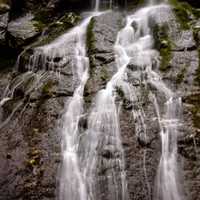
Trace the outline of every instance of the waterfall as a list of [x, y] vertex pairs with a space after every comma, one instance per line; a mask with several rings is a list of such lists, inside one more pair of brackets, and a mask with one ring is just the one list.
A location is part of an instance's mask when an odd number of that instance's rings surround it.
[[95, 9], [93, 10], [98, 11], [99, 11], [99, 8], [100, 0], [95, 0]]
[[75, 61], [74, 65], [74, 69], [78, 75], [78, 81], [79, 83], [74, 93], [72, 98], [66, 106], [66, 110], [63, 118], [62, 141], [62, 148], [63, 160], [60, 181], [60, 186], [59, 199], [62, 200], [70, 199], [71, 200], [87, 200], [87, 196], [86, 187], [81, 171], [79, 167], [79, 161], [77, 153], [79, 144], [78, 145], [79, 137], [78, 126], [79, 120], [83, 112], [83, 93], [85, 84], [88, 78], [88, 73], [89, 61], [86, 55], [85, 41], [85, 37], [86, 29], [91, 17], [89, 17], [81, 24], [68, 33], [70, 36], [70, 40], [76, 40], [74, 47], [75, 49], [75, 53], [74, 57]]
[[[181, 192], [180, 181], [178, 175], [179, 168], [177, 162], [177, 138], [180, 134], [178, 129], [181, 124], [180, 120], [181, 116], [181, 98], [177, 96], [174, 92], [170, 90], [162, 80], [158, 73], [151, 68], [158, 68], [159, 64], [159, 53], [152, 48], [154, 43], [151, 28], [148, 23], [149, 16], [157, 13], [159, 8], [167, 5], [160, 5], [158, 6], [150, 6], [140, 9], [134, 14], [127, 17], [126, 25], [119, 33], [117, 42], [115, 47], [116, 51], [116, 60], [120, 72], [112, 78], [112, 85], [120, 86], [127, 98], [132, 101], [136, 102], [137, 96], [136, 97], [137, 91], [133, 86], [126, 81], [127, 78], [126, 69], [130, 60], [145, 73], [146, 73], [147, 77], [145, 81], [148, 84], [152, 85], [165, 96], [166, 102], [162, 106], [166, 107], [164, 114], [160, 112], [160, 107], [157, 102], [156, 95], [155, 93], [153, 102], [157, 111], [158, 120], [160, 125], [160, 135], [162, 146], [161, 158], [159, 163], [155, 188], [156, 188], [154, 199], [159, 200], [182, 200], [183, 196]], [[136, 133], [146, 135], [144, 118], [145, 118], [142, 108], [136, 105], [139, 109], [132, 110], [136, 123]], [[132, 24], [136, 24], [137, 28], [133, 28]], [[137, 73], [135, 77], [139, 77]]]
[[83, 114], [83, 96], [84, 88], [89, 76], [88, 72], [89, 68], [89, 60], [86, 54], [86, 35], [87, 27], [92, 17], [100, 14], [99, 12], [95, 12], [90, 14], [82, 23], [61, 36], [57, 39], [51, 43], [34, 49], [34, 54], [30, 58], [27, 67], [30, 71], [34, 71], [38, 66], [43, 66], [41, 67], [46, 68], [50, 71], [52, 70], [58, 72], [57, 75], [59, 76], [60, 71], [71, 63], [73, 74], [74, 83], [73, 83], [75, 90], [73, 96], [66, 102], [64, 114], [62, 118], [62, 125], [61, 129], [62, 141], [61, 145], [62, 151], [62, 163], [60, 172], [59, 189], [59, 200], [88, 200], [89, 198], [87, 190], [87, 184], [86, 179], [88, 178], [84, 176], [80, 167], [80, 160], [78, 154], [80, 136], [78, 127], [79, 121]]
[[[156, 92], [151, 90], [152, 100], [156, 111], [160, 129], [160, 135], [162, 147], [160, 162], [157, 171], [154, 200], [183, 200], [178, 174], [179, 169], [177, 159], [177, 138], [179, 135], [179, 126], [181, 126], [181, 98], [174, 93], [162, 80], [159, 74], [153, 70], [159, 66], [159, 53], [153, 48], [154, 44], [151, 27], [149, 25], [149, 17], [152, 13], [156, 13], [163, 5], [151, 6], [156, 3], [154, 0], [149, 1], [150, 6], [140, 9], [133, 14], [126, 17], [126, 26], [119, 32], [114, 46], [116, 66], [116, 72], [107, 83], [105, 88], [98, 91], [89, 114], [87, 123], [88, 125], [87, 130], [81, 135], [79, 131], [79, 123], [84, 114], [84, 103], [83, 96], [84, 88], [89, 77], [89, 59], [86, 52], [86, 35], [87, 27], [92, 17], [100, 14], [99, 11], [102, 0], [95, 0], [95, 11], [80, 24], [54, 41], [50, 44], [35, 48], [34, 53], [30, 58], [27, 67], [30, 71], [34, 71], [35, 67], [41, 66], [60, 73], [61, 68], [68, 66], [69, 62], [72, 63], [74, 82], [74, 92], [72, 97], [67, 100], [62, 121], [61, 133], [62, 135], [62, 164], [60, 173], [59, 200], [98, 200], [99, 198], [97, 191], [105, 183], [109, 200], [129, 200], [128, 188], [127, 188], [124, 151], [121, 138], [120, 121], [119, 116], [121, 105], [116, 103], [118, 89], [122, 90], [125, 98], [134, 104], [132, 112], [135, 123], [135, 131], [137, 137], [146, 138], [147, 130], [145, 122], [145, 113], [138, 97], [138, 89], [128, 80], [127, 67], [131, 61], [139, 70], [131, 75], [136, 79], [140, 79], [144, 74], [146, 79], [140, 81], [154, 86], [156, 90], [164, 95], [166, 101], [163, 105], [159, 105]], [[151, 189], [146, 172], [145, 159], [144, 154], [144, 175], [150, 198], [151, 194]], [[105, 170], [103, 180], [99, 178], [99, 172], [103, 167], [110, 170]], [[12, 94], [6, 96], [0, 103], [4, 104]], [[109, 6], [111, 9], [113, 1], [109, 0]], [[161, 106], [166, 108], [163, 114], [161, 111]], [[82, 152], [78, 152], [83, 144]], [[59, 59], [59, 63], [54, 61]]]
[[112, 9], [113, 4], [113, 0], [95, 0], [95, 7], [94, 8], [95, 12], [98, 12], [100, 9], [103, 4], [104, 6], [104, 7], [108, 9]]
[[99, 11], [100, 4], [100, 0], [95, 0], [95, 11]]

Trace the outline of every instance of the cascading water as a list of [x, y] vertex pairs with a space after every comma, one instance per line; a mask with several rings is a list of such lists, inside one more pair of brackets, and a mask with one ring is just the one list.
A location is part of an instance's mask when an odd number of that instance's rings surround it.
[[100, 1], [101, 0], [96, 0], [95, 3], [95, 11], [99, 11]]
[[[156, 99], [156, 95], [154, 95], [154, 104], [157, 111], [158, 119], [160, 126], [160, 134], [162, 146], [162, 152], [160, 162], [158, 169], [156, 184], [156, 193], [153, 199], [160, 200], [180, 200], [184, 198], [181, 192], [180, 184], [178, 175], [177, 154], [177, 138], [180, 133], [178, 131], [178, 126], [180, 126], [181, 104], [181, 98], [177, 97], [162, 81], [161, 78], [152, 68], [159, 65], [159, 55], [157, 51], [153, 49], [153, 43], [154, 43], [150, 27], [148, 21], [149, 18], [153, 13], [156, 17], [157, 8], [168, 5], [161, 5], [157, 6], [151, 6], [143, 8], [132, 15], [127, 17], [127, 22], [125, 27], [119, 32], [118, 39], [115, 47], [117, 60], [116, 58], [120, 73], [115, 84], [123, 90], [127, 98], [131, 101], [136, 102], [137, 96], [135, 95], [137, 92], [135, 88], [126, 82], [127, 77], [126, 70], [129, 61], [133, 61], [137, 67], [139, 67], [141, 71], [145, 72], [147, 77], [146, 83], [154, 86], [159, 92], [164, 93], [166, 100], [165, 107], [166, 105], [166, 110], [162, 116]], [[139, 111], [136, 109], [132, 112], [136, 122], [136, 133], [141, 134], [142, 131], [146, 135], [143, 111], [140, 106]], [[136, 24], [135, 29], [133, 28], [132, 24]]]
[[[80, 168], [80, 161], [78, 156], [79, 140], [80, 135], [78, 128], [79, 121], [83, 113], [83, 97], [84, 87], [86, 83], [88, 78], [89, 60], [86, 54], [86, 33], [87, 27], [92, 17], [101, 14], [97, 12], [94, 12], [88, 17], [79, 25], [60, 37], [50, 44], [43, 46], [35, 48], [34, 51], [35, 53], [30, 57], [29, 62], [27, 68], [31, 71], [37, 70], [38, 66], [42, 65], [44, 67], [51, 71], [59, 71], [58, 75], [66, 65], [70, 62], [72, 63], [72, 67], [74, 83], [75, 90], [73, 96], [66, 103], [65, 107], [65, 112], [63, 118], [61, 130], [62, 136], [62, 164], [60, 173], [59, 196], [59, 200], [89, 200], [87, 189], [86, 177], [85, 177]], [[97, 11], [99, 6], [99, 1], [96, 2], [97, 7]], [[59, 62], [55, 61], [58, 60]]]
[[101, 8], [103, 4], [103, 8], [104, 7], [108, 9], [112, 9], [113, 4], [113, 0], [95, 0], [95, 4], [94, 8], [95, 12], [97, 12], [100, 10], [100, 6]]
[[75, 47], [75, 63], [74, 67], [78, 75], [79, 84], [74, 93], [72, 98], [67, 106], [66, 111], [64, 115], [64, 119], [62, 132], [63, 138], [62, 146], [63, 158], [62, 168], [60, 182], [60, 186], [59, 199], [62, 200], [70, 199], [73, 200], [87, 200], [87, 195], [86, 186], [81, 173], [79, 166], [79, 162], [77, 153], [78, 147], [79, 135], [78, 130], [78, 126], [79, 120], [83, 111], [83, 93], [85, 84], [88, 78], [88, 70], [89, 62], [86, 56], [85, 39], [85, 35], [88, 22], [89, 24], [90, 16], [79, 26], [73, 29], [70, 33], [70, 39], [76, 40]]
[[[124, 152], [121, 139], [119, 120], [120, 104], [116, 104], [117, 90], [122, 90], [126, 99], [133, 103], [133, 116], [135, 120], [135, 125], [136, 135], [145, 139], [147, 134], [145, 120], [145, 114], [139, 102], [138, 93], [138, 89], [128, 81], [127, 69], [128, 63], [133, 62], [138, 67], [140, 72], [133, 72], [133, 78], [143, 77], [145, 84], [153, 85], [157, 90], [165, 95], [166, 101], [166, 111], [162, 114], [158, 105], [156, 94], [151, 93], [153, 102], [155, 106], [160, 127], [160, 133], [162, 144], [162, 152], [156, 180], [155, 194], [154, 198], [157, 200], [183, 200], [178, 179], [178, 171], [176, 154], [177, 152], [177, 138], [179, 134], [178, 129], [181, 112], [181, 99], [176, 96], [162, 81], [160, 75], [151, 69], [159, 64], [159, 53], [153, 49], [154, 42], [149, 24], [149, 16], [157, 12], [157, 8], [168, 5], [150, 6], [141, 9], [134, 14], [127, 17], [125, 26], [118, 34], [117, 40], [115, 44], [116, 62], [117, 71], [107, 84], [105, 89], [100, 90], [96, 96], [92, 109], [88, 118], [88, 128], [82, 136], [79, 132], [79, 123], [84, 114], [83, 103], [83, 94], [85, 85], [88, 79], [89, 61], [86, 54], [86, 30], [92, 16], [99, 15], [98, 11], [100, 6], [100, 0], [96, 0], [95, 5], [95, 11], [79, 25], [50, 44], [40, 47], [35, 48], [35, 53], [31, 57], [27, 68], [32, 71], [41, 64], [51, 70], [60, 72], [70, 60], [73, 70], [75, 89], [73, 96], [66, 103], [61, 132], [62, 132], [62, 164], [60, 176], [59, 200], [96, 200], [99, 198], [97, 190], [102, 187], [102, 183], [106, 183], [108, 196], [106, 198], [110, 200], [128, 200], [129, 196], [127, 188], [125, 167]], [[108, 169], [104, 175], [104, 180], [100, 180], [98, 176], [98, 170], [104, 168]], [[149, 191], [149, 197], [151, 194], [150, 187], [146, 173], [145, 160], [144, 154], [144, 172], [146, 180], [146, 184]], [[79, 153], [80, 144], [84, 147], [81, 153]], [[156, 4], [152, 0], [149, 4]], [[113, 1], [109, 1], [111, 6]], [[59, 62], [55, 62], [58, 58]]]

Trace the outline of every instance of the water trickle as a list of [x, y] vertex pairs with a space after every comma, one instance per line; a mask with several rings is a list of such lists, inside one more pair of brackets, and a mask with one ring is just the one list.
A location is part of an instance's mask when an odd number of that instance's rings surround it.
[[[78, 77], [78, 85], [70, 101], [66, 105], [66, 109], [65, 113], [63, 117], [62, 140], [62, 148], [63, 160], [60, 179], [60, 184], [59, 199], [62, 200], [70, 199], [71, 200], [86, 200], [90, 197], [88, 197], [86, 182], [85, 178], [80, 168], [79, 157], [78, 159], [79, 138], [80, 136], [78, 128], [79, 121], [83, 113], [83, 95], [84, 87], [88, 78], [88, 73], [89, 61], [86, 55], [86, 46], [85, 48], [86, 40], [86, 32], [87, 26], [92, 16], [90, 16], [81, 24], [72, 30], [63, 37], [64, 43], [68, 44], [71, 40], [75, 41], [73, 50], [75, 51], [74, 58], [74, 69]], [[54, 45], [60, 43], [59, 39], [55, 44], [51, 44]]]
[[108, 9], [112, 9], [113, 4], [113, 0], [95, 0], [95, 9], [94, 9], [97, 13], [99, 11], [101, 7], [104, 7], [105, 10], [105, 8]]
[[[135, 123], [136, 136], [146, 139], [147, 130], [145, 122], [145, 114], [139, 100], [139, 93], [138, 88], [128, 80], [127, 68], [130, 62], [138, 69], [132, 72], [135, 81], [141, 84], [150, 84], [160, 92], [164, 94], [166, 101], [164, 105], [166, 109], [164, 113], [161, 113], [156, 94], [151, 93], [157, 116], [160, 128], [160, 134], [162, 146], [161, 158], [159, 163], [155, 189], [156, 190], [154, 198], [157, 200], [183, 200], [180, 187], [178, 174], [177, 151], [177, 138], [179, 134], [178, 128], [182, 125], [180, 121], [181, 113], [181, 98], [177, 97], [173, 91], [166, 86], [157, 72], [153, 71], [153, 67], [158, 67], [159, 63], [159, 53], [153, 49], [154, 44], [151, 27], [149, 25], [149, 16], [156, 13], [159, 8], [167, 5], [149, 6], [141, 9], [126, 18], [126, 25], [119, 33], [114, 48], [116, 56], [116, 72], [106, 86], [106, 88], [99, 91], [96, 97], [91, 111], [88, 118], [88, 128], [82, 137], [79, 132], [79, 123], [84, 114], [83, 105], [83, 94], [85, 85], [88, 79], [89, 60], [86, 54], [86, 30], [90, 20], [93, 15], [99, 15], [98, 11], [100, 7], [101, 1], [95, 0], [95, 13], [86, 19], [79, 25], [60, 37], [50, 44], [40, 47], [35, 48], [27, 66], [30, 71], [35, 71], [40, 66], [59, 73], [70, 62], [72, 63], [75, 89], [73, 96], [66, 102], [61, 131], [62, 133], [62, 165], [60, 175], [59, 200], [97, 200], [99, 197], [97, 193], [98, 187], [102, 187], [101, 182], [98, 178], [99, 170], [105, 167], [104, 177], [107, 187], [108, 200], [129, 200], [126, 178], [124, 151], [122, 146], [119, 119], [120, 104], [116, 104], [117, 90], [119, 87], [123, 92], [125, 97], [133, 106], [132, 110]], [[149, 196], [151, 195], [150, 186], [146, 172], [145, 159], [144, 154], [144, 171], [147, 187], [149, 191]], [[9, 94], [4, 95], [4, 99], [0, 102], [0, 106], [12, 97], [13, 91], [8, 90]], [[79, 153], [80, 144], [84, 146], [81, 153]], [[155, 1], [149, 1], [149, 4], [155, 4]], [[110, 0], [108, 5], [112, 6], [112, 0]], [[21, 84], [17, 82], [16, 87]], [[146, 78], [141, 78], [145, 75]]]
[[[29, 62], [27, 67], [29, 71], [35, 71], [40, 70], [55, 71], [59, 74], [63, 68], [71, 66], [73, 73], [73, 83], [75, 90], [73, 96], [66, 102], [64, 115], [63, 116], [61, 131], [62, 137], [62, 164], [60, 172], [59, 191], [59, 200], [64, 200], [68, 199], [73, 200], [87, 200], [89, 199], [86, 182], [86, 178], [82, 172], [80, 166], [80, 160], [78, 156], [79, 141], [80, 137], [79, 131], [78, 127], [79, 121], [83, 114], [83, 95], [84, 87], [86, 83], [88, 78], [89, 60], [86, 54], [86, 33], [87, 27], [92, 17], [101, 14], [98, 12], [94, 12], [88, 17], [79, 25], [69, 31], [51, 43], [34, 49], [34, 54], [30, 57]], [[41, 66], [41, 68], [37, 69]]]
[[[155, 50], [153, 48], [154, 43], [150, 26], [149, 25], [149, 16], [157, 16], [158, 9], [168, 5], [159, 5], [157, 6], [149, 6], [141, 9], [134, 14], [127, 17], [126, 25], [119, 33], [117, 42], [115, 47], [116, 51], [116, 61], [118, 65], [119, 71], [113, 80], [113, 84], [121, 87], [128, 99], [136, 104], [137, 109], [133, 109], [133, 114], [136, 124], [136, 133], [141, 138], [141, 133], [146, 135], [145, 116], [143, 111], [137, 100], [137, 89], [126, 82], [127, 74], [126, 69], [129, 62], [134, 62], [135, 66], [140, 69], [140, 73], [145, 72], [147, 77], [145, 81], [148, 84], [152, 85], [165, 96], [166, 101], [163, 106], [166, 107], [166, 111], [162, 114], [159, 107], [160, 107], [157, 102], [156, 95], [153, 95], [153, 100], [157, 113], [158, 119], [160, 126], [160, 133], [162, 148], [160, 163], [158, 169], [156, 184], [156, 193], [154, 197], [157, 200], [179, 200], [183, 199], [178, 173], [177, 152], [177, 138], [179, 135], [178, 127], [181, 126], [180, 120], [181, 112], [181, 98], [177, 97], [175, 93], [168, 88], [157, 72], [153, 71], [152, 67], [157, 68], [159, 65], [159, 53]], [[135, 79], [141, 76], [137, 72]]]
[[95, 11], [99, 11], [100, 4], [100, 0], [96, 0], [95, 3]]

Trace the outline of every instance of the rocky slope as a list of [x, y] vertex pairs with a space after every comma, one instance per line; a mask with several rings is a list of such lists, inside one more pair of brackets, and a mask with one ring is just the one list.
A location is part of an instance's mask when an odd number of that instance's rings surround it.
[[[67, 67], [61, 69], [59, 77], [57, 71], [50, 69], [41, 62], [30, 71], [27, 64], [36, 47], [50, 42], [67, 30], [77, 24], [84, 16], [80, 17], [77, 12], [81, 1], [63, 1], [59, 0], [41, 1], [11, 1], [1, 0], [0, 5], [0, 49], [1, 53], [0, 62], [0, 83], [1, 99], [6, 96], [11, 97], [4, 103], [0, 102], [0, 118], [1, 122], [0, 129], [0, 200], [39, 200], [52, 200], [56, 198], [58, 170], [61, 162], [59, 125], [64, 108], [64, 104], [73, 94], [74, 89], [72, 64], [68, 62]], [[151, 16], [151, 22], [155, 40], [155, 47], [160, 51], [161, 59], [161, 64], [158, 70], [167, 85], [183, 97], [183, 117], [184, 125], [182, 129], [183, 134], [178, 141], [179, 160], [183, 168], [184, 189], [187, 200], [198, 200], [200, 195], [200, 158], [200, 127], [199, 123], [200, 117], [200, 20], [199, 10], [185, 3], [181, 4], [171, 0], [172, 9], [164, 8], [160, 10], [161, 16]], [[137, 137], [135, 131], [135, 124], [132, 113], [134, 103], [126, 100], [120, 90], [117, 90], [118, 96], [116, 103], [121, 103], [120, 120], [121, 133], [125, 156], [125, 169], [127, 173], [127, 184], [130, 200], [145, 200], [153, 198], [155, 177], [160, 155], [160, 140], [158, 132], [159, 126], [157, 120], [151, 121], [157, 116], [149, 93], [152, 89], [150, 84], [145, 87], [133, 74], [137, 75], [141, 73], [134, 64], [130, 63], [128, 69], [129, 80], [136, 88], [139, 95], [140, 103], [145, 113], [145, 121], [148, 134], [146, 139], [141, 135]], [[110, 12], [91, 19], [87, 32], [87, 45], [90, 62], [90, 77], [86, 85], [84, 93], [86, 117], [90, 111], [94, 97], [98, 90], [105, 87], [106, 83], [115, 72], [115, 59], [113, 47], [119, 30], [124, 26], [125, 16], [120, 12]], [[103, 200], [110, 199], [104, 187], [106, 181], [100, 178], [105, 176], [107, 169], [102, 167], [99, 171], [99, 181], [98, 198]], [[100, 156], [105, 160], [116, 155], [110, 151], [110, 157], [102, 151]], [[83, 131], [88, 127], [83, 118], [79, 128]], [[198, 7], [197, 1], [187, 0], [192, 5]], [[19, 54], [18, 67], [16, 68], [14, 64]], [[163, 102], [162, 95], [158, 93], [161, 103]], [[54, 62], [60, 63], [59, 56]], [[141, 2], [134, 1], [134, 6]], [[125, 2], [119, 2], [123, 7]], [[92, 4], [85, 4], [88, 8]], [[27, 14], [30, 10], [32, 14]], [[71, 12], [75, 10], [76, 14]]]

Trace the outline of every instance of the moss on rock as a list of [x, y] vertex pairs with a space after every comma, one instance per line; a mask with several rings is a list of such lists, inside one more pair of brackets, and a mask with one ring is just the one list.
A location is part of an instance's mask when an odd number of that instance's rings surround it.
[[196, 19], [196, 20], [200, 18], [200, 10], [192, 7], [191, 5], [186, 2], [179, 2], [176, 0], [169, 0], [170, 4], [173, 6], [173, 10], [176, 16], [178, 21], [179, 21], [180, 25], [183, 30], [190, 29], [191, 25], [191, 19]]
[[46, 21], [37, 16], [36, 16], [34, 25], [41, 31], [42, 29], [43, 31], [45, 27], [46, 29], [46, 30], [42, 39], [33, 46], [41, 46], [49, 43], [56, 39], [56, 38], [64, 33], [68, 30], [76, 25], [80, 22], [81, 18], [80, 16], [75, 14], [76, 13], [69, 12], [71, 13], [67, 13], [57, 20], [51, 23], [49, 23]]
[[169, 63], [172, 57], [172, 50], [173, 44], [168, 35], [168, 27], [166, 25], [160, 26], [156, 25], [154, 28], [154, 33], [155, 44], [155, 48], [160, 51], [161, 59], [160, 67], [159, 69], [163, 72], [164, 72], [170, 69], [170, 67]]
[[95, 38], [93, 30], [95, 25], [95, 20], [93, 17], [90, 21], [90, 22], [87, 28], [87, 46], [89, 55], [93, 54], [94, 52], [95, 47], [94, 42], [95, 44]]
[[187, 68], [188, 67], [184, 66], [181, 71], [177, 74], [176, 81], [177, 84], [181, 84], [183, 81], [185, 76], [186, 70], [187, 72]]

